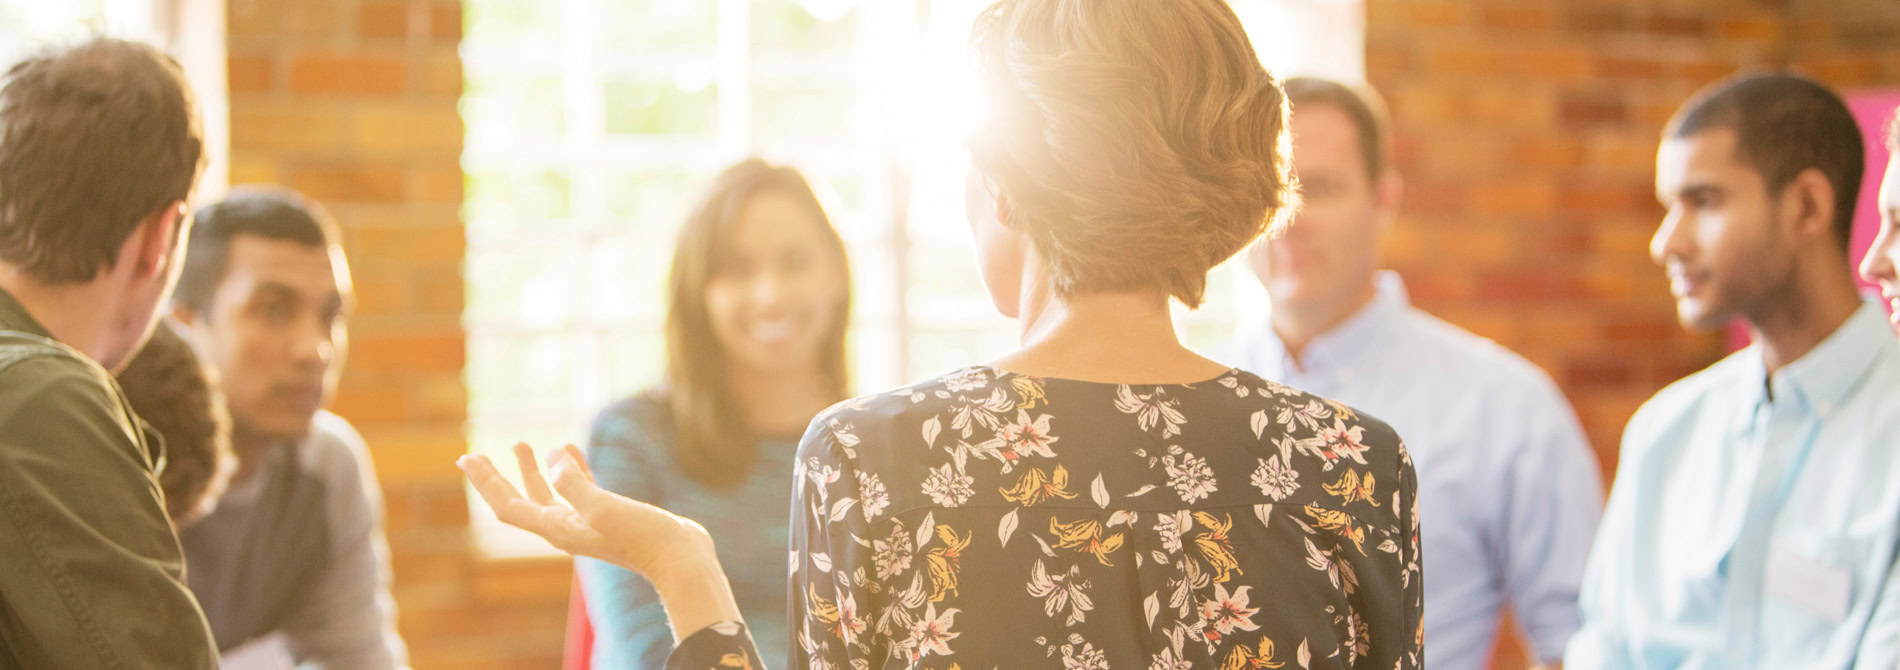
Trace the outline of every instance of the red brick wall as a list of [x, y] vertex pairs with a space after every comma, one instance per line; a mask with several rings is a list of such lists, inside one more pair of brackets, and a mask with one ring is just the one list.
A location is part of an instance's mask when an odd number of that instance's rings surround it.
[[465, 450], [466, 394], [462, 379], [464, 360], [461, 199], [463, 127], [456, 107], [463, 83], [457, 47], [462, 33], [460, 3], [452, 0], [230, 0], [228, 15], [233, 184], [268, 182], [288, 185], [326, 204], [342, 224], [359, 303], [351, 328], [351, 353], [334, 410], [357, 425], [371, 446], [387, 501], [401, 628], [417, 668], [557, 667], [570, 572], [566, 560], [495, 561], [481, 557], [468, 540], [468, 506], [453, 459]]
[[[1733, 0], [1599, 1], [1509, 0], [1367, 0], [1367, 77], [1389, 100], [1395, 117], [1397, 162], [1406, 179], [1406, 208], [1388, 251], [1391, 265], [1405, 274], [1420, 306], [1524, 354], [1553, 375], [1575, 405], [1610, 478], [1623, 425], [1638, 405], [1661, 387], [1714, 361], [1722, 352], [1720, 340], [1680, 332], [1662, 273], [1647, 257], [1646, 244], [1663, 214], [1653, 195], [1654, 154], [1662, 127], [1676, 107], [1698, 88], [1745, 67], [1795, 66], [1839, 87], [1900, 84], [1900, 6], [1878, 0], [1788, 1]], [[1506, 649], [1498, 666], [1520, 667], [1518, 651]]]

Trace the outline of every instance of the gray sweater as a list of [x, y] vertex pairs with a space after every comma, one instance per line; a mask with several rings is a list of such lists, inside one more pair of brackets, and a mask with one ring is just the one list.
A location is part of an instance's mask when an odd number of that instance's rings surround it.
[[406, 665], [406, 650], [395, 629], [395, 608], [389, 589], [388, 552], [382, 529], [382, 500], [363, 440], [344, 419], [320, 411], [308, 438], [270, 453], [252, 476], [234, 485], [210, 515], [179, 532], [186, 558], [186, 580], [203, 608], [220, 649], [227, 651], [277, 633], [300, 668], [390, 669]]

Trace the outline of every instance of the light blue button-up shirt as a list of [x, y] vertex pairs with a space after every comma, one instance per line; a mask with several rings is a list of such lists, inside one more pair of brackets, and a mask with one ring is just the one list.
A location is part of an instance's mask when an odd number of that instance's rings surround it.
[[1483, 669], [1494, 645], [1502, 605], [1509, 604], [1532, 643], [1535, 659], [1556, 662], [1578, 625], [1578, 586], [1603, 504], [1598, 465], [1566, 399], [1543, 371], [1509, 350], [1411, 306], [1399, 276], [1388, 272], [1379, 274], [1374, 302], [1304, 347], [1300, 366], [1291, 361], [1281, 340], [1270, 332], [1246, 339], [1239, 366], [1267, 378], [1347, 403], [1393, 425], [1411, 450], [1418, 476], [1425, 582], [1425, 649], [1428, 666], [1437, 670]]
[[1895, 668], [1900, 630], [1900, 581], [1893, 578], [1900, 527], [1900, 345], [1877, 304], [1870, 301], [1812, 351], [1769, 376], [1758, 348], [1750, 347], [1665, 389], [1638, 411], [1626, 430], [1614, 489], [1589, 567], [1583, 597], [1585, 627], [1570, 643], [1567, 668]]

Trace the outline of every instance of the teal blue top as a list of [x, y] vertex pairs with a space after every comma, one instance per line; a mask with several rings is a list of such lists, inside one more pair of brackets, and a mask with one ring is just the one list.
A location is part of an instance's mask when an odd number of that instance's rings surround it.
[[1586, 572], [1581, 598], [1584, 626], [1569, 644], [1566, 666], [1574, 668], [1893, 668], [1900, 659], [1900, 580], [1894, 575], [1900, 548], [1900, 354], [1900, 345], [1877, 304], [1869, 302], [1813, 350], [1770, 376], [1757, 347], [1748, 348], [1661, 391], [1631, 419], [1623, 441], [1619, 472]]
[[[599, 484], [609, 490], [662, 507], [703, 524], [717, 541], [718, 554], [751, 633], [762, 649], [787, 649], [787, 564], [795, 439], [768, 439], [757, 442], [757, 459], [744, 482], [730, 488], [708, 487], [691, 479], [673, 456], [675, 433], [660, 394], [648, 391], [605, 408], [595, 420], [586, 453]], [[660, 602], [648, 581], [622, 568], [592, 559], [577, 559], [577, 568], [595, 635], [592, 664], [596, 668], [659, 670], [672, 650], [672, 635]]]

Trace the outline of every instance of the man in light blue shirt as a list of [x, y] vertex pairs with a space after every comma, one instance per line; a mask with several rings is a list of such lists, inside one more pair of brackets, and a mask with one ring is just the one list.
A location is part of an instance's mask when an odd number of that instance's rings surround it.
[[1691, 330], [1715, 330], [1738, 318], [1746, 322], [1755, 344], [1665, 389], [1638, 411], [1626, 430], [1614, 489], [1587, 573], [1582, 602], [1586, 624], [1570, 645], [1566, 661], [1576, 668], [1894, 668], [1900, 625], [1900, 589], [1893, 575], [1900, 536], [1900, 347], [1877, 305], [1857, 296], [1846, 246], [1864, 162], [1859, 131], [1840, 98], [1816, 82], [1787, 74], [1760, 74], [1721, 81], [1686, 104], [1667, 127], [1658, 157], [1657, 191], [1668, 212], [1652, 242], [1651, 254], [1669, 275], [1680, 322]]
[[1544, 372], [1505, 348], [1412, 307], [1398, 275], [1379, 271], [1379, 236], [1397, 215], [1400, 179], [1388, 166], [1385, 120], [1374, 93], [1323, 80], [1296, 78], [1287, 82], [1295, 165], [1303, 189], [1303, 209], [1285, 235], [1255, 247], [1249, 260], [1274, 301], [1270, 329], [1245, 341], [1240, 366], [1262, 376], [1345, 402], [1388, 422], [1398, 430], [1412, 452], [1418, 471], [1423, 551], [1426, 563], [1424, 637], [1428, 667], [1474, 670], [1485, 667], [1494, 644], [1503, 605], [1510, 605], [1537, 661], [1554, 664], [1579, 624], [1576, 593], [1602, 504], [1599, 469], [1569, 404]]

